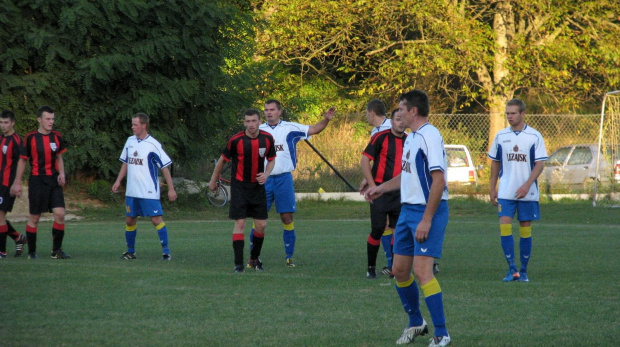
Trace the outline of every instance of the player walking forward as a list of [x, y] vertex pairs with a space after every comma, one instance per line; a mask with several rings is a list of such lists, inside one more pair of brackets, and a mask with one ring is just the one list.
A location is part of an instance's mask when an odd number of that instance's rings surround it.
[[162, 248], [162, 260], [167, 261], [171, 259], [167, 228], [163, 218], [163, 211], [160, 199], [160, 189], [157, 169], [161, 169], [168, 186], [168, 197], [171, 202], [176, 201], [177, 195], [168, 166], [172, 164], [172, 161], [163, 149], [161, 144], [148, 133], [149, 117], [143, 113], [137, 113], [132, 118], [132, 130], [134, 134], [128, 138], [119, 159], [122, 163], [117, 179], [112, 188], [113, 192], [117, 193], [123, 179], [127, 175], [127, 180], [125, 196], [126, 214], [126, 223], [125, 234], [127, 250], [121, 257], [128, 260], [136, 259], [135, 250], [135, 245], [137, 233], [137, 222], [139, 216], [148, 216], [157, 231]]
[[[527, 269], [532, 247], [531, 226], [532, 221], [540, 219], [539, 202], [539, 192], [537, 180], [544, 167], [544, 162], [548, 158], [543, 137], [538, 131], [528, 126], [524, 122], [526, 104], [518, 99], [512, 99], [506, 105], [506, 116], [510, 126], [498, 132], [495, 137], [488, 155], [492, 161], [490, 183], [490, 200], [498, 209], [500, 224], [501, 245], [508, 263], [508, 272], [503, 282], [517, 281], [528, 282]], [[514, 239], [512, 235], [512, 220], [516, 211], [519, 222], [521, 269], [517, 271], [514, 249]], [[496, 189], [499, 177], [499, 190]]]
[[248, 109], [244, 115], [244, 122], [245, 130], [236, 134], [230, 138], [215, 168], [208, 187], [213, 191], [217, 190], [217, 179], [220, 175], [225, 162], [232, 162], [231, 171], [231, 200], [229, 210], [229, 218], [235, 221], [233, 232], [234, 272], [244, 272], [243, 261], [245, 218], [250, 217], [254, 220], [254, 243], [251, 249], [248, 267], [258, 271], [263, 271], [263, 264], [259, 259], [265, 234], [266, 221], [268, 214], [266, 194], [264, 185], [274, 166], [276, 156], [274, 139], [269, 133], [259, 130], [260, 120], [260, 112], [255, 109]]
[[53, 245], [51, 257], [55, 259], [69, 259], [70, 255], [66, 254], [62, 249], [62, 244], [65, 232], [65, 205], [63, 189], [66, 182], [62, 153], [66, 152], [65, 141], [60, 133], [53, 130], [55, 119], [54, 111], [48, 106], [42, 106], [37, 111], [38, 130], [27, 134], [22, 149], [16, 173], [15, 179], [11, 188], [11, 193], [19, 197], [22, 193], [21, 179], [25, 170], [26, 162], [29, 161], [31, 168], [28, 193], [30, 214], [26, 227], [27, 240], [29, 250], [28, 259], [38, 259], [36, 252], [36, 246], [38, 223], [43, 212], [52, 212], [54, 220], [52, 230]]
[[[277, 159], [274, 168], [265, 185], [267, 200], [267, 211], [275, 201], [276, 210], [280, 215], [283, 227], [283, 239], [286, 256], [285, 265], [291, 267], [295, 266], [293, 259], [296, 239], [293, 215], [296, 210], [296, 205], [292, 174], [295, 169], [297, 162], [296, 146], [298, 141], [319, 133], [326, 127], [335, 114], [335, 106], [324, 113], [324, 119], [311, 126], [281, 120], [282, 109], [279, 101], [272, 99], [266, 101], [264, 110], [266, 121], [259, 129], [272, 135], [275, 141]], [[250, 234], [250, 242], [252, 247], [254, 235], [253, 230]]]
[[[362, 155], [360, 165], [365, 179], [359, 193], [363, 194], [366, 190], [389, 180], [401, 173], [401, 164], [403, 144], [406, 138], [404, 122], [400, 114], [396, 112], [391, 122], [391, 129], [384, 130], [374, 134]], [[376, 279], [376, 262], [380, 244], [383, 243], [388, 263], [383, 272], [391, 275], [392, 269], [392, 258], [391, 245], [392, 235], [391, 231], [395, 228], [401, 209], [400, 194], [399, 189], [383, 194], [370, 204], [371, 226], [371, 232], [367, 240], [367, 279]], [[389, 222], [386, 230], [386, 218]], [[372, 168], [370, 163], [372, 160]]]
[[[394, 237], [394, 253], [393, 272], [397, 282], [396, 289], [406, 313], [409, 317], [409, 323], [396, 343], [403, 344], [412, 342], [416, 336], [425, 334], [429, 331], [420, 311], [418, 281], [425, 297], [425, 301], [435, 328], [435, 333], [429, 346], [447, 346], [451, 340], [446, 327], [441, 288], [433, 273], [434, 258], [440, 258], [448, 216], [447, 166], [442, 138], [438, 130], [428, 122], [429, 101], [425, 91], [413, 90], [399, 96], [399, 113], [412, 131], [407, 137], [403, 150], [401, 174], [390, 180], [368, 190], [365, 195], [367, 200], [372, 201], [387, 192], [400, 189], [402, 206]], [[411, 274], [412, 267], [415, 275]]]
[[3, 135], [0, 139], [0, 147], [2, 151], [0, 155], [0, 244], [0, 259], [6, 258], [6, 246], [7, 236], [9, 236], [15, 241], [16, 249], [14, 257], [18, 257], [22, 254], [26, 241], [26, 237], [15, 230], [11, 224], [6, 218], [6, 214], [12, 210], [16, 198], [10, 194], [10, 189], [14, 181], [22, 143], [21, 137], [14, 131], [15, 119], [15, 114], [11, 111], [5, 110], [0, 113], [0, 127]]

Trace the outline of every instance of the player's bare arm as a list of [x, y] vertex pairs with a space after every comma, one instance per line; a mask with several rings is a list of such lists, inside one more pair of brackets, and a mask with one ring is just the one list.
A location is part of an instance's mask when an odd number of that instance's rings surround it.
[[57, 157], [57, 162], [58, 170], [59, 174], [57, 180], [59, 185], [63, 188], [66, 183], [66, 179], [64, 167], [64, 160], [62, 156], [62, 154], [58, 154]]
[[494, 159], [491, 163], [490, 187], [490, 197], [491, 203], [495, 206], [499, 205], [498, 204], [497, 200], [498, 196], [497, 187], [497, 183], [499, 174], [500, 162], [498, 161], [494, 161]]
[[257, 174], [256, 178], [257, 178], [258, 183], [262, 185], [265, 183], [269, 176], [275, 164], [275, 159], [273, 160], [269, 160], [264, 172]]
[[400, 189], [401, 181], [401, 175], [399, 174], [390, 180], [372, 188], [368, 189], [364, 195], [366, 201], [371, 202], [375, 199], [382, 195], [383, 193]]
[[177, 194], [175, 190], [171, 175], [169, 170], [167, 166], [162, 169], [162, 173], [165, 179], [168, 186], [168, 195], [169, 201], [174, 202], [177, 198]]
[[426, 207], [422, 219], [418, 225], [414, 236], [417, 242], [422, 242], [426, 241], [432, 224], [432, 220], [441, 201], [444, 188], [446, 184], [443, 171], [439, 170], [431, 171], [432, 182]]
[[127, 164], [125, 163], [123, 163], [120, 170], [117, 178], [115, 182], [112, 187], [112, 191], [115, 193], [117, 193], [122, 181], [126, 175], [127, 171]]
[[360, 194], [364, 194], [367, 189], [375, 187], [374, 179], [372, 176], [372, 169], [370, 163], [370, 159], [366, 155], [362, 155], [360, 163], [361, 170], [364, 178], [360, 185]]
[[215, 192], [217, 188], [217, 181], [222, 171], [224, 166], [225, 160], [223, 156], [221, 156], [216, 165], [210, 181], [209, 184], [209, 189], [213, 192]]
[[537, 161], [534, 166], [530, 175], [527, 181], [516, 191], [515, 196], [516, 199], [520, 199], [525, 198], [530, 189], [531, 186], [541, 174], [544, 168], [544, 161]]
[[336, 112], [336, 108], [334, 107], [329, 108], [324, 114], [324, 118], [316, 124], [309, 127], [308, 132], [309, 136], [317, 134], [324, 130], [325, 128], [328, 124], [334, 117]]
[[16, 175], [13, 184], [11, 187], [10, 191], [10, 195], [12, 196], [21, 197], [22, 193], [22, 185], [21, 183], [25, 169], [26, 163], [26, 159], [22, 158], [21, 157], [17, 164]]

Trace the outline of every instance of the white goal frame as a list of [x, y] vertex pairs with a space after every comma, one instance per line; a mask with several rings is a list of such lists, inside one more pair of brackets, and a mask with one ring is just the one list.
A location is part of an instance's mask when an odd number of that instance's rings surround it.
[[597, 198], [598, 180], [601, 151], [602, 143], [603, 129], [605, 118], [605, 112], [606, 102], [608, 97], [613, 95], [620, 94], [620, 90], [617, 90], [606, 93], [603, 99], [601, 110], [601, 114], [599, 130], [598, 143], [598, 149], [596, 167], [596, 176], [594, 180], [593, 201], [592, 200], [593, 207], [596, 207]]

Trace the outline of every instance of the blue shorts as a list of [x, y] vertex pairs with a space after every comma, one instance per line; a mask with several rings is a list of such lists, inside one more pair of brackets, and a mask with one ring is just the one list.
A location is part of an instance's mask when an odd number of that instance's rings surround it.
[[296, 202], [292, 174], [289, 172], [281, 174], [269, 176], [265, 184], [266, 195], [267, 199], [267, 210], [269, 211], [275, 200], [277, 213], [292, 213], [296, 212]]
[[517, 212], [517, 219], [520, 221], [532, 221], [540, 219], [539, 203], [536, 201], [526, 201], [516, 200], [498, 199], [498, 217], [508, 217], [513, 218], [515, 214], [515, 209]]
[[149, 216], [147, 217], [159, 216], [163, 216], [163, 211], [162, 206], [160, 200], [154, 199], [147, 199], [131, 197], [126, 197], [126, 216], [128, 217]]
[[437, 209], [432, 221], [431, 228], [426, 241], [420, 243], [416, 241], [414, 237], [416, 229], [425, 211], [426, 205], [421, 205], [403, 204], [394, 235], [393, 253], [406, 256], [427, 256], [437, 258], [441, 258], [444, 237], [449, 215], [449, 208], [446, 200], [442, 200]]

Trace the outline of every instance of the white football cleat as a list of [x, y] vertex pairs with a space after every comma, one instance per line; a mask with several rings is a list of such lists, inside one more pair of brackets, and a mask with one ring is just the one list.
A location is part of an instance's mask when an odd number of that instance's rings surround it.
[[418, 326], [409, 327], [404, 330], [400, 338], [396, 342], [397, 345], [412, 343], [416, 336], [422, 336], [428, 333], [428, 329], [427, 324], [424, 319], [422, 325]]
[[451, 340], [449, 335], [447, 336], [445, 336], [433, 337], [430, 341], [429, 347], [435, 347], [446, 346], [450, 344]]

